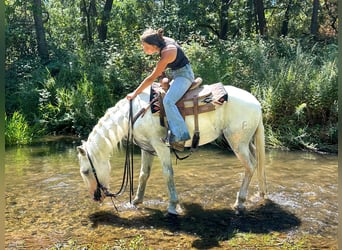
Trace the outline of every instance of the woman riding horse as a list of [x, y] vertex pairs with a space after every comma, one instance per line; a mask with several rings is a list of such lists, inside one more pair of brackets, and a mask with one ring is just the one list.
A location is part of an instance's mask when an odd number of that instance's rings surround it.
[[162, 141], [168, 145], [176, 149], [181, 150], [184, 148], [185, 141], [191, 138], [185, 122], [176, 105], [177, 101], [182, 97], [189, 88], [194, 80], [194, 75], [188, 59], [179, 45], [171, 38], [163, 36], [163, 29], [159, 29], [156, 31], [152, 29], [147, 29], [141, 37], [142, 46], [145, 53], [151, 55], [159, 52], [160, 58], [151, 74], [144, 79], [134, 92], [128, 94], [126, 97], [129, 101], [134, 98], [154, 82], [154, 80], [162, 75], [166, 68], [170, 68], [173, 76], [173, 82], [166, 94], [163, 100], [163, 103], [167, 119], [169, 129], [171, 129], [166, 138], [161, 138]]

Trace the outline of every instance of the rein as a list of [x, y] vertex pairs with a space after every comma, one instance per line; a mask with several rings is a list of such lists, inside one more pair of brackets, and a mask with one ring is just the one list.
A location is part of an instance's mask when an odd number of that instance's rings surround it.
[[97, 183], [97, 188], [94, 194], [94, 201], [101, 201], [102, 193], [106, 197], [111, 197], [114, 206], [117, 212], [118, 210], [116, 206], [113, 199], [121, 195], [126, 189], [129, 182], [130, 190], [130, 204], [132, 201], [132, 197], [134, 193], [133, 182], [133, 174], [134, 170], [133, 161], [133, 152], [134, 148], [133, 143], [133, 124], [134, 122], [132, 110], [132, 102], [130, 99], [129, 120], [129, 126], [126, 147], [127, 148], [126, 153], [125, 161], [124, 170], [121, 187], [117, 193], [112, 193], [105, 187], [99, 182], [94, 165], [91, 159], [90, 155], [87, 150], [87, 157], [90, 163], [95, 179]]
[[[141, 116], [143, 116], [150, 105], [160, 97], [158, 95], [152, 99], [147, 107], [143, 108], [133, 117], [132, 99], [130, 101], [129, 116], [129, 121], [128, 119], [129, 126], [126, 144], [126, 152], [124, 168], [124, 172], [122, 180], [121, 186], [118, 192], [112, 193], [105, 187], [101, 184], [99, 180], [93, 163], [90, 155], [87, 150], [87, 157], [91, 166], [95, 179], [97, 183], [97, 187], [94, 193], [94, 201], [100, 201], [103, 194], [106, 197], [110, 197], [115, 208], [117, 212], [118, 210], [116, 206], [113, 199], [121, 195], [126, 189], [129, 182], [130, 190], [129, 188], [130, 194], [130, 203], [132, 203], [132, 197], [134, 193], [133, 182], [133, 171], [134, 173], [133, 156], [134, 147], [133, 140], [133, 125], [137, 119]], [[173, 148], [173, 150], [178, 160], [183, 160], [187, 158], [192, 154], [193, 150], [190, 150], [190, 153], [184, 157], [179, 156]]]

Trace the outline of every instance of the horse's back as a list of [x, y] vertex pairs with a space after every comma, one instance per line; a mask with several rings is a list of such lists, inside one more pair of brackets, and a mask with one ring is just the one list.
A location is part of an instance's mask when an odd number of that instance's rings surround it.
[[232, 100], [239, 100], [239, 102], [244, 103], [246, 103], [255, 104], [255, 105], [260, 107], [260, 103], [255, 96], [251, 94], [251, 93], [245, 90], [234, 86], [228, 85], [226, 85], [225, 88], [228, 94], [228, 99]]

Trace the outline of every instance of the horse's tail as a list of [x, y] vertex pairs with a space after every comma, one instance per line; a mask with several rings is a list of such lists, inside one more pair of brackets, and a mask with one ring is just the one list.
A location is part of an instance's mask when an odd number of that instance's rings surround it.
[[255, 134], [255, 140], [254, 142], [256, 147], [256, 151], [257, 167], [257, 171], [259, 187], [260, 196], [263, 197], [266, 195], [267, 191], [266, 183], [265, 166], [265, 144], [264, 127], [262, 117], [261, 117], [256, 131]]

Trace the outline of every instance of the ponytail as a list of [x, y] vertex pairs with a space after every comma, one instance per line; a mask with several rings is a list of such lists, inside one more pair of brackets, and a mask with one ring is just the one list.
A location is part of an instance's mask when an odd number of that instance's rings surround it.
[[147, 43], [151, 45], [154, 45], [160, 48], [166, 47], [165, 46], [165, 41], [163, 37], [164, 31], [162, 28], [157, 29], [159, 30], [154, 30], [150, 28], [145, 30], [141, 37], [141, 42]]

